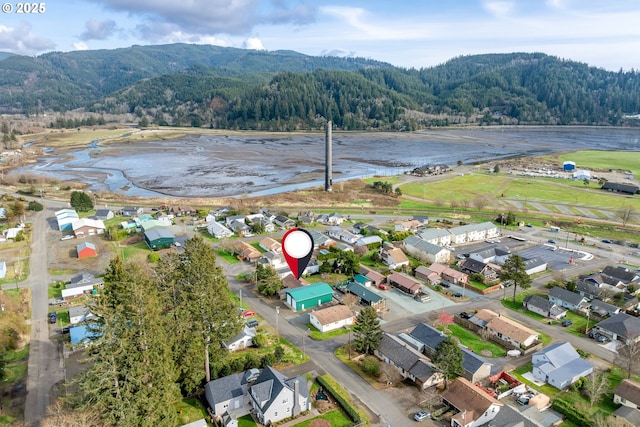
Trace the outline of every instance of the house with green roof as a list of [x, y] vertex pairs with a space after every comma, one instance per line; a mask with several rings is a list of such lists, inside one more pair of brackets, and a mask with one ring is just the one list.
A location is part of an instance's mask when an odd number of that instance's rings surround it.
[[288, 306], [294, 311], [300, 311], [323, 305], [332, 301], [333, 297], [333, 289], [327, 283], [321, 282], [288, 290], [285, 293], [285, 299]]

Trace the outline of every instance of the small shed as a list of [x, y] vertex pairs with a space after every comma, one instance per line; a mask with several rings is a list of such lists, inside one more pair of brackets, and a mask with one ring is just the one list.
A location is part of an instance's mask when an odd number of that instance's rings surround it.
[[576, 167], [576, 166], [575, 162], [571, 161], [564, 161], [563, 164], [563, 170], [566, 171], [574, 171]]
[[82, 242], [81, 244], [77, 245], [77, 254], [78, 258], [82, 258], [93, 257], [97, 256], [97, 250], [95, 245], [89, 242]]
[[293, 289], [286, 290], [286, 302], [291, 308], [294, 311], [304, 310], [323, 305], [332, 301], [333, 297], [333, 289], [327, 283], [319, 282], [314, 284]]

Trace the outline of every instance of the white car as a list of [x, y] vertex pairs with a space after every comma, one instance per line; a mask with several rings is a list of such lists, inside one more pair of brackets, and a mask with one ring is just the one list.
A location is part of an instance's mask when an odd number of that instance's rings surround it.
[[60, 240], [62, 241], [72, 239], [76, 236], [73, 235], [67, 235], [63, 236]]

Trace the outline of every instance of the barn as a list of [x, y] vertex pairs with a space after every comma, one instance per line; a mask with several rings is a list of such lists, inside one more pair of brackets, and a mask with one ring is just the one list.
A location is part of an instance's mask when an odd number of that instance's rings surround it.
[[332, 301], [333, 297], [333, 289], [327, 283], [319, 282], [314, 284], [286, 290], [286, 302], [291, 308], [294, 311], [304, 310], [323, 305]]
[[168, 229], [161, 227], [155, 227], [151, 229], [144, 232], [144, 239], [150, 249], [156, 250], [169, 247], [173, 245], [175, 240], [174, 236]]
[[81, 244], [77, 245], [77, 254], [78, 258], [82, 258], [93, 257], [97, 256], [97, 250], [95, 245], [89, 242], [82, 242]]

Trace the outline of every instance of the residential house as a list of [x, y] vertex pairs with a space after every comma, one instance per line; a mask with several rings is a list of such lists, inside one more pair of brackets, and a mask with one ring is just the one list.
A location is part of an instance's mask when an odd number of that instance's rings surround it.
[[100, 335], [100, 333], [92, 328], [88, 325], [78, 325], [69, 327], [70, 343], [71, 341], [72, 346], [85, 347], [89, 345], [92, 339], [98, 338]]
[[224, 225], [216, 221], [212, 221], [207, 224], [207, 230], [213, 237], [221, 239], [231, 237], [234, 233]]
[[574, 383], [581, 377], [585, 377], [593, 372], [593, 365], [580, 357], [580, 356], [570, 343], [564, 342], [562, 343], [555, 343], [532, 355], [532, 373], [535, 378], [540, 381], [545, 382], [559, 389], [563, 389]]
[[293, 289], [287, 289], [285, 292], [285, 297], [287, 305], [295, 312], [320, 306], [331, 302], [333, 298], [333, 289], [327, 283], [321, 282], [317, 282], [317, 283]]
[[462, 271], [470, 275], [477, 274], [481, 274], [484, 278], [485, 283], [490, 282], [498, 278], [498, 274], [495, 268], [490, 265], [480, 261], [474, 260], [476, 259], [467, 258], [459, 264]]
[[105, 226], [103, 220], [96, 220], [89, 218], [81, 218], [74, 221], [71, 226], [73, 232], [76, 238], [80, 238], [88, 236], [103, 234], [105, 230]]
[[337, 242], [324, 234], [312, 229], [313, 230], [306, 230], [311, 234], [314, 244], [314, 249], [323, 249], [327, 250], [331, 247], [335, 246]]
[[276, 215], [272, 222], [277, 226], [281, 227], [283, 229], [289, 229], [294, 227], [295, 225], [295, 221], [282, 215]]
[[193, 215], [197, 214], [197, 210], [190, 206], [186, 205], [177, 205], [173, 206], [170, 206], [167, 210], [169, 214], [173, 214], [177, 217], [189, 215]]
[[413, 221], [418, 221], [418, 222], [421, 226], [425, 226], [428, 225], [429, 221], [429, 218], [426, 216], [414, 216], [410, 219]]
[[494, 246], [478, 252], [473, 252], [469, 254], [469, 258], [486, 264], [493, 263], [502, 265], [511, 255], [511, 250], [506, 246]]
[[381, 237], [377, 235], [370, 235], [368, 236], [359, 237], [356, 241], [355, 244], [357, 246], [363, 246], [372, 247], [381, 245], [383, 241]]
[[252, 262], [257, 260], [262, 257], [261, 252], [248, 243], [243, 241], [234, 242], [234, 250], [238, 257], [243, 260]]
[[335, 226], [328, 229], [327, 232], [328, 236], [334, 239], [342, 241], [349, 244], [355, 244], [356, 242], [361, 236], [360, 236], [338, 226]]
[[282, 292], [282, 298], [284, 298], [284, 290], [287, 289], [292, 289], [297, 288], [303, 286], [309, 285], [310, 284], [306, 280], [301, 277], [297, 279], [291, 274], [289, 274], [282, 279], [282, 283], [283, 287]]
[[287, 418], [294, 417], [303, 412], [311, 409], [311, 402], [305, 377], [300, 376], [288, 378], [269, 366], [263, 369], [258, 377], [248, 390], [249, 401], [255, 415], [260, 423], [264, 425], [272, 425]]
[[405, 238], [402, 243], [402, 247], [407, 253], [421, 261], [427, 263], [447, 263], [451, 261], [452, 256], [450, 251], [438, 245], [434, 244], [415, 235], [412, 235]]
[[108, 220], [114, 217], [114, 213], [112, 210], [108, 209], [97, 209], [93, 217], [98, 220], [104, 220], [102, 221]]
[[282, 247], [281, 243], [270, 237], [266, 237], [262, 239], [261, 239], [258, 245], [266, 251], [269, 252], [276, 254], [282, 253]]
[[235, 219], [226, 222], [229, 228], [237, 235], [241, 237], [249, 237], [253, 236], [253, 229], [242, 219]]
[[405, 266], [409, 266], [410, 263], [408, 258], [400, 248], [393, 247], [389, 245], [385, 245], [380, 251], [380, 258], [384, 264], [385, 264], [391, 269], [398, 269]]
[[96, 316], [92, 313], [90, 308], [85, 305], [79, 305], [77, 306], [72, 306], [68, 308], [69, 320], [70, 324], [74, 325], [96, 319]]
[[373, 280], [361, 274], [355, 274], [353, 278], [353, 281], [357, 283], [366, 287], [373, 285]]
[[71, 231], [73, 222], [79, 219], [79, 217], [76, 211], [72, 209], [61, 209], [63, 210], [56, 211], [55, 215], [59, 231]]
[[596, 314], [600, 317], [603, 318], [617, 314], [621, 312], [621, 308], [617, 306], [598, 300], [592, 300], [589, 309], [591, 310], [591, 314]]
[[426, 241], [434, 245], [441, 246], [447, 246], [451, 244], [452, 240], [452, 235], [449, 230], [441, 228], [424, 228], [418, 232], [416, 236], [422, 240]]
[[623, 379], [613, 391], [613, 403], [621, 405], [613, 414], [613, 416], [617, 423], [614, 425], [624, 427], [635, 427], [640, 425], [640, 384], [630, 379]]
[[435, 285], [441, 283], [442, 278], [441, 278], [440, 274], [435, 271], [433, 271], [425, 266], [421, 265], [416, 268], [414, 273], [415, 277], [419, 279], [427, 282], [430, 284]]
[[166, 221], [157, 219], [141, 219], [142, 215], [140, 218], [140, 225], [142, 229], [143, 233], [144, 232], [156, 227], [161, 227], [165, 228], [171, 225], [171, 223], [167, 223]]
[[69, 282], [61, 292], [63, 298], [67, 301], [89, 294], [95, 289], [102, 287], [103, 283], [102, 279], [96, 277], [89, 273], [82, 273], [82, 274], [72, 277]]
[[452, 243], [459, 244], [470, 242], [480, 241], [497, 237], [500, 235], [499, 230], [497, 226], [491, 222], [485, 222], [477, 224], [469, 224], [448, 229], [452, 236]]
[[442, 280], [445, 280], [450, 283], [463, 286], [468, 284], [469, 279], [467, 274], [454, 269], [448, 266], [442, 264], [436, 263], [432, 263], [428, 269], [431, 271], [435, 272], [440, 276]]
[[441, 396], [444, 403], [459, 411], [451, 417], [451, 426], [456, 427], [476, 427], [487, 424], [496, 417], [503, 405], [502, 403], [489, 394], [483, 389], [473, 384], [465, 378], [459, 377], [451, 383]]
[[78, 245], [77, 244], [76, 250], [77, 256], [79, 259], [98, 256], [97, 255], [97, 251], [96, 247], [93, 243], [87, 242], [83, 242]]
[[360, 266], [359, 273], [371, 280], [373, 285], [378, 286], [382, 284], [386, 281], [386, 276], [362, 264]]
[[576, 283], [576, 292], [582, 296], [588, 299], [593, 299], [600, 298], [602, 291], [598, 285], [591, 282], [580, 279]]
[[[490, 376], [491, 368], [491, 364], [488, 363], [478, 355], [470, 351], [463, 347], [461, 347], [463, 354], [463, 377], [474, 383], [482, 381]], [[442, 332], [425, 323], [419, 323], [409, 334], [410, 337], [424, 346], [422, 350], [428, 357], [432, 357], [435, 352], [438, 345], [441, 341], [445, 339], [446, 335]]]
[[2, 231], [3, 236], [5, 240], [15, 240], [18, 236], [23, 230], [23, 224], [20, 224], [16, 227], [14, 227], [8, 228]]
[[309, 316], [310, 322], [313, 326], [321, 332], [327, 332], [338, 329], [350, 327], [355, 321], [355, 316], [349, 307], [342, 305], [336, 305], [326, 308], [312, 311]]
[[415, 296], [422, 290], [423, 286], [419, 281], [414, 278], [398, 272], [394, 272], [388, 276], [387, 280], [390, 285], [397, 288], [403, 292]]
[[347, 284], [345, 288], [346, 291], [358, 297], [359, 299], [359, 303], [363, 305], [368, 305], [376, 309], [377, 312], [384, 310], [386, 307], [386, 299], [377, 293], [358, 283], [352, 281]]
[[257, 370], [253, 370], [243, 373], [236, 373], [210, 381], [205, 386], [205, 397], [214, 416], [220, 417], [225, 413], [232, 412], [238, 416], [242, 416], [249, 413], [248, 396], [249, 379], [257, 375]]
[[615, 267], [611, 266], [607, 266], [603, 269], [602, 273], [613, 278], [617, 279], [623, 283], [626, 284], [639, 281], [640, 279], [640, 275], [637, 270], [633, 270], [623, 266], [617, 266]]
[[122, 216], [128, 217], [132, 217], [140, 215], [144, 213], [144, 209], [142, 207], [134, 206], [124, 206], [118, 213]]
[[424, 226], [420, 221], [416, 220], [407, 220], [409, 221], [395, 220], [394, 223], [394, 231], [399, 232], [409, 232], [414, 233]]
[[222, 343], [223, 345], [228, 351], [233, 352], [241, 350], [253, 346], [253, 340], [256, 335], [256, 329], [245, 325], [242, 331], [234, 337], [227, 341]]
[[551, 319], [559, 319], [566, 316], [567, 310], [558, 306], [549, 300], [538, 295], [532, 295], [525, 296], [523, 303], [524, 308], [530, 311]]
[[342, 224], [345, 220], [344, 216], [335, 212], [334, 213], [326, 214], [321, 214], [316, 217], [316, 221], [322, 224], [328, 225], [332, 225], [333, 226]]
[[433, 386], [436, 386], [444, 381], [444, 375], [432, 364], [430, 360], [421, 353], [407, 345], [403, 340], [385, 332], [379, 346], [374, 353], [380, 360], [394, 367], [404, 379], [410, 379], [419, 387], [423, 390]]
[[640, 341], [640, 318], [635, 317], [624, 313], [618, 313], [596, 324], [595, 328], [598, 333], [606, 336], [613, 341], [620, 341], [622, 344], [633, 343]]
[[549, 291], [548, 297], [551, 302], [561, 307], [564, 307], [570, 310], [574, 310], [579, 311], [586, 307], [588, 302], [586, 298], [579, 294], [560, 287], [556, 286]]
[[618, 278], [605, 274], [602, 272], [579, 277], [580, 280], [593, 285], [597, 287], [601, 296], [603, 291], [607, 294], [621, 293], [625, 291], [628, 284]]
[[506, 317], [487, 309], [481, 309], [468, 320], [472, 323], [484, 329], [490, 334], [496, 337], [502, 341], [516, 347], [526, 348], [534, 344], [538, 341], [539, 336], [537, 332]]

